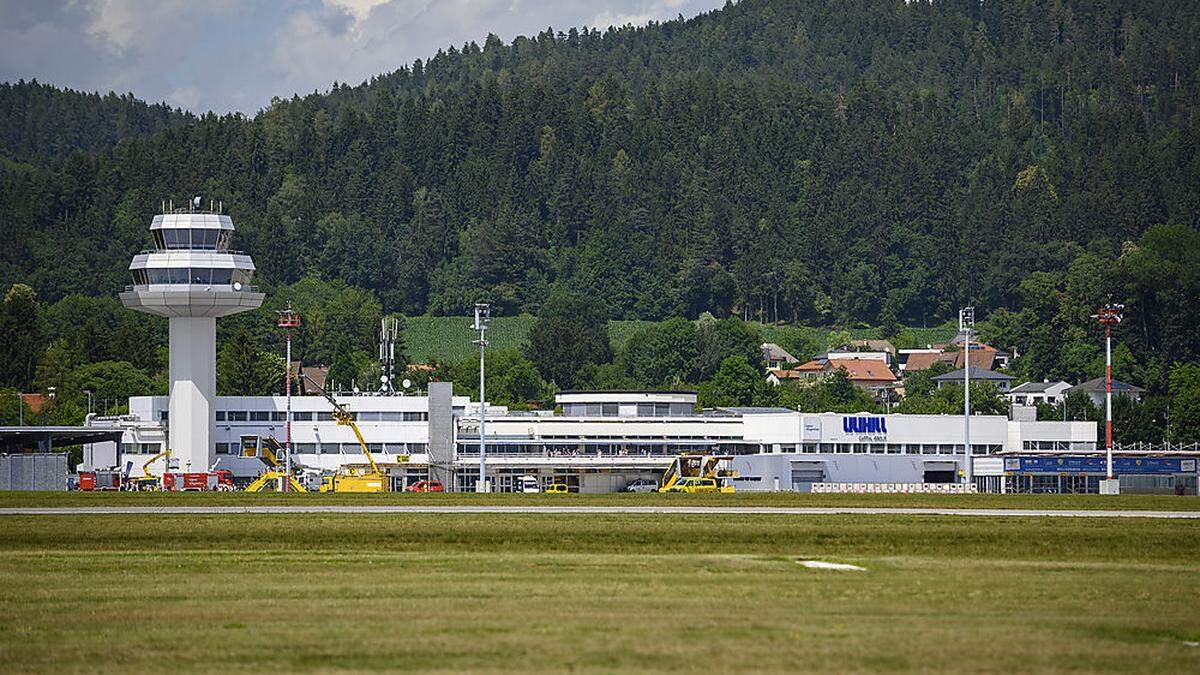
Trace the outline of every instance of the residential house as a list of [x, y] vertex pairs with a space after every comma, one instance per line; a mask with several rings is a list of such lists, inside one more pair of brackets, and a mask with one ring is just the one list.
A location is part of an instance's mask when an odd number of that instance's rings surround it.
[[[1069, 388], [1066, 392], [1067, 396], [1077, 393], [1087, 394], [1093, 405], [1098, 407], [1103, 406], [1105, 402], [1106, 386], [1104, 377], [1099, 377]], [[1114, 380], [1112, 382], [1112, 391], [1114, 396], [1123, 396], [1139, 402], [1145, 392], [1143, 388], [1127, 383]]]
[[1069, 383], [1062, 381], [1051, 382], [1047, 380], [1042, 382], [1025, 382], [1011, 389], [1006, 395], [1011, 404], [1018, 405], [1032, 406], [1042, 403], [1057, 405], [1064, 399], [1067, 391], [1073, 386]]
[[818, 379], [840, 369], [845, 370], [850, 381], [860, 387], [878, 396], [883, 392], [894, 389], [897, 383], [896, 377], [882, 360], [874, 359], [831, 359], [819, 358], [807, 362], [789, 370], [769, 370], [766, 380], [777, 386], [785, 381], [801, 381]]
[[[970, 365], [970, 381], [989, 381], [1002, 393], [1007, 393], [1011, 387], [1012, 376], [986, 369], [975, 365]], [[939, 389], [948, 384], [962, 384], [964, 379], [964, 369], [960, 368], [951, 372], [931, 378], [936, 384]]]
[[889, 340], [883, 339], [867, 339], [863, 340], [852, 340], [848, 346], [870, 352], [883, 352], [888, 353], [891, 357], [891, 361], [895, 362], [897, 355], [897, 351], [895, 347]]
[[799, 360], [780, 346], [774, 343], [763, 343], [761, 346], [762, 356], [768, 370], [775, 369], [782, 369], [791, 364], [797, 363]]

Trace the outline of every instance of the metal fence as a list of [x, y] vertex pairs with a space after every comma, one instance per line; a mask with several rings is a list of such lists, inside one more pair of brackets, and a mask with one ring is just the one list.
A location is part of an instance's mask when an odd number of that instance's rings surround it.
[[66, 453], [30, 453], [26, 454], [0, 454], [0, 490], [15, 490], [66, 491], [68, 486], [68, 466]]

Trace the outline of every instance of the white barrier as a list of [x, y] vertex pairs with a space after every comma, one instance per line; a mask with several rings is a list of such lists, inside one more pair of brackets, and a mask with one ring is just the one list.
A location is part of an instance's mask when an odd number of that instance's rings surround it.
[[966, 485], [955, 483], [813, 483], [811, 487], [811, 493], [876, 494], [973, 494], [978, 492], [977, 485]]

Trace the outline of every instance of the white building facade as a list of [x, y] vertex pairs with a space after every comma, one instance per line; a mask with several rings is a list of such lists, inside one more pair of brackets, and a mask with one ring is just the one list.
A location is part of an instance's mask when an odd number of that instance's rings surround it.
[[[679, 454], [728, 455], [739, 476], [733, 484], [737, 490], [805, 490], [813, 482], [954, 482], [962, 463], [962, 416], [949, 415], [808, 414], [780, 408], [726, 408], [696, 412], [694, 392], [564, 392], [557, 401], [564, 412], [514, 412], [488, 406], [485, 443], [488, 477], [497, 491], [517, 490], [521, 476], [535, 476], [541, 484], [563, 483], [580, 492], [612, 492], [634, 479], [657, 479]], [[449, 393], [449, 383], [436, 383], [430, 396], [337, 396], [354, 415], [373, 456], [393, 477], [392, 488], [398, 490], [426, 477], [443, 481], [448, 490], [473, 490], [479, 467], [479, 404]], [[226, 468], [247, 480], [265, 468], [259, 458], [241, 456], [269, 438], [283, 439], [286, 403], [284, 397], [215, 397], [212, 469]], [[977, 456], [1034, 451], [1095, 452], [1097, 432], [1094, 422], [1012, 421], [1002, 416], [972, 417], [972, 453]], [[334, 423], [328, 403], [322, 397], [293, 397], [293, 461], [313, 476], [366, 461], [351, 429]], [[128, 467], [138, 476], [143, 464], [166, 446], [170, 422], [168, 397], [130, 398], [130, 416], [96, 423], [118, 425], [125, 429], [120, 448], [98, 445], [88, 451], [88, 461], [94, 467]], [[166, 467], [161, 458], [147, 469], [155, 475]]]

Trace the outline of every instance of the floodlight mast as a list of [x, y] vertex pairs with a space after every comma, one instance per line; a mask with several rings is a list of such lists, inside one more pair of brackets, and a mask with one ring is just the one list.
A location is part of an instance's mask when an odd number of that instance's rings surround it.
[[285, 376], [286, 396], [285, 441], [285, 475], [280, 481], [280, 490], [284, 492], [289, 491], [292, 472], [291, 460], [292, 452], [292, 418], [291, 395], [292, 391], [291, 348], [293, 331], [299, 329], [301, 322], [300, 314], [292, 309], [290, 301], [286, 309], [277, 311], [278, 319], [277, 326], [285, 330], [286, 338], [286, 372]]
[[1124, 304], [1115, 304], [1110, 301], [1104, 306], [1098, 309], [1097, 314], [1093, 315], [1105, 328], [1106, 345], [1105, 349], [1106, 355], [1105, 383], [1106, 389], [1106, 479], [1111, 481], [1114, 477], [1113, 472], [1112, 438], [1112, 354], [1111, 341], [1112, 327], [1120, 323], [1123, 318]]
[[479, 478], [475, 488], [477, 492], [488, 492], [486, 477], [485, 417], [485, 349], [488, 344], [486, 337], [486, 331], [490, 325], [490, 306], [486, 303], [476, 303], [474, 307], [474, 323], [471, 329], [479, 331], [479, 339], [473, 342], [479, 346], [480, 379], [479, 408]]
[[970, 441], [970, 360], [971, 338], [975, 322], [973, 305], [960, 309], [959, 320], [959, 328], [964, 338], [963, 344], [964, 356], [964, 486], [970, 486], [973, 482], [973, 471]]

